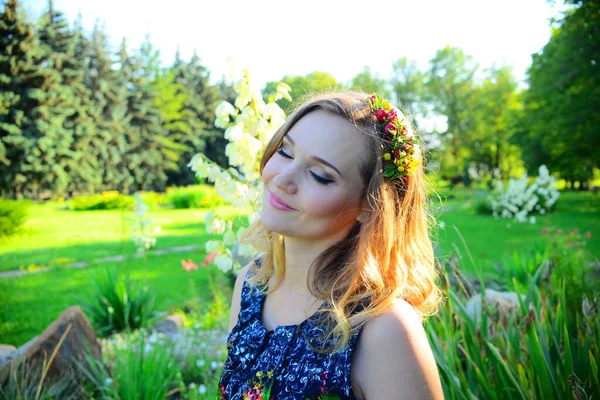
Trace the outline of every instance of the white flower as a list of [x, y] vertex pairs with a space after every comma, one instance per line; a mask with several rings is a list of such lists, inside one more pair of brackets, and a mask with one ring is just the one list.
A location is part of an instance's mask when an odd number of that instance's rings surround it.
[[205, 226], [207, 230], [208, 234], [212, 232], [209, 230], [212, 225], [215, 218], [215, 215], [214, 211], [210, 210], [205, 215], [204, 220]]
[[226, 222], [223, 220], [216, 218], [212, 221], [211, 228], [211, 233], [218, 235], [220, 235], [224, 233], [226, 226]]
[[233, 262], [230, 257], [227, 256], [223, 254], [221, 254], [216, 257], [215, 256], [214, 262], [220, 270], [224, 272], [228, 272], [232, 268]]
[[196, 174], [200, 178], [207, 178], [210, 166], [200, 155], [196, 154], [192, 158], [188, 164], [188, 165]]
[[235, 234], [230, 230], [229, 230], [224, 234], [223, 239], [223, 243], [227, 246], [232, 246], [235, 241]]
[[217, 166], [212, 166], [209, 170], [207, 176], [209, 180], [214, 182], [215, 181], [218, 179], [221, 174], [221, 169]]
[[198, 367], [200, 368], [205, 365], [205, 361], [204, 359], [200, 359], [196, 361], [197, 368]]
[[229, 116], [234, 116], [235, 114], [235, 108], [229, 102], [223, 101], [216, 107], [215, 112], [216, 116], [220, 118], [229, 118]]
[[439, 223], [438, 224], [440, 229], [445, 229], [445, 222], [443, 221], [439, 221]]
[[536, 223], [536, 219], [535, 216], [531, 216], [529, 219], [529, 223], [531, 224], [535, 224]]
[[219, 251], [221, 246], [221, 241], [215, 240], [209, 240], [205, 245], [205, 249], [207, 253], [214, 253]]
[[228, 128], [225, 132], [224, 137], [230, 141], [236, 141], [240, 139], [244, 134], [243, 124], [238, 123]]
[[213, 361], [211, 363], [211, 368], [212, 370], [216, 370], [218, 366], [217, 362]]
[[201, 394], [205, 394], [207, 390], [206, 386], [204, 384], [200, 384], [199, 389], [198, 387], [198, 392]]

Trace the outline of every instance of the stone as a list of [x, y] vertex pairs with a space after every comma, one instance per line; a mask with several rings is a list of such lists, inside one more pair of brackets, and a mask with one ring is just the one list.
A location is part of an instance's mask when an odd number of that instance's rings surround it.
[[0, 368], [5, 364], [9, 362], [13, 358], [11, 354], [17, 350], [15, 346], [4, 344], [0, 344]]
[[101, 361], [101, 348], [94, 331], [88, 319], [78, 306], [72, 306], [62, 312], [58, 319], [49, 325], [42, 334], [34, 338], [9, 354], [4, 365], [0, 365], [0, 384], [8, 378], [12, 366], [25, 362], [34, 369], [42, 367], [44, 360], [49, 360], [63, 335], [69, 329], [48, 370], [45, 382], [68, 376], [73, 374], [79, 375], [80, 371], [75, 361], [87, 366], [86, 356], [88, 349], [92, 357], [97, 360]]
[[181, 315], [177, 314], [173, 314], [166, 317], [162, 320], [157, 322], [153, 325], [153, 330], [159, 333], [162, 333], [166, 335], [170, 335], [176, 333], [180, 329], [184, 328], [184, 319]]
[[[482, 312], [482, 306], [484, 302], [489, 307], [490, 307], [498, 310], [500, 319], [504, 326], [506, 327], [508, 315], [514, 310], [518, 310], [519, 304], [519, 295], [514, 292], [501, 292], [491, 289], [485, 289], [485, 297], [483, 300], [481, 292], [470, 298], [465, 307], [468, 314], [475, 320], [480, 320]], [[520, 295], [521, 299], [524, 301], [526, 296]]]

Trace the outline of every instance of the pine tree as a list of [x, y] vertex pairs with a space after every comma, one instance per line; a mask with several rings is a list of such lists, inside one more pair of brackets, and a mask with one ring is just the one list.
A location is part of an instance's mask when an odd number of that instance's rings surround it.
[[180, 157], [178, 173], [169, 174], [169, 182], [178, 185], [184, 185], [194, 183], [195, 179], [194, 175], [187, 165], [192, 156], [199, 152], [203, 152], [211, 159], [224, 166], [227, 165], [224, 149], [226, 144], [222, 131], [214, 127], [215, 107], [218, 100], [218, 90], [210, 84], [210, 72], [201, 64], [199, 56], [195, 53], [188, 63], [182, 62], [178, 52], [173, 66], [171, 70], [175, 73], [174, 78], [184, 97], [184, 103], [181, 112], [181, 119], [182, 123], [173, 134], [177, 141], [186, 145], [189, 149]]
[[[77, 182], [77, 176], [81, 170], [83, 153], [76, 151], [77, 138], [74, 134], [76, 127], [80, 124], [88, 125], [86, 121], [82, 120], [81, 116], [86, 114], [81, 100], [84, 93], [83, 82], [83, 71], [81, 63], [76, 56], [76, 49], [78, 41], [77, 34], [70, 29], [68, 22], [63, 13], [54, 9], [53, 2], [49, 0], [48, 9], [40, 20], [38, 33], [44, 53], [44, 64], [51, 70], [55, 85], [49, 90], [50, 96], [61, 100], [50, 102], [48, 112], [59, 117], [54, 119], [54, 125], [43, 128], [44, 134], [44, 154], [46, 158], [41, 161], [48, 168], [43, 177], [41, 186], [51, 191], [56, 195], [64, 195], [72, 186], [72, 181]], [[47, 125], [41, 120], [38, 125]]]
[[123, 169], [122, 155], [128, 151], [129, 147], [124, 133], [128, 130], [130, 118], [127, 114], [127, 92], [120, 83], [123, 79], [120, 69], [114, 69], [108, 48], [106, 36], [103, 30], [97, 24], [92, 34], [91, 40], [86, 52], [87, 62], [84, 79], [85, 86], [89, 88], [93, 96], [94, 108], [89, 109], [96, 129], [96, 136], [100, 139], [90, 148], [93, 152], [89, 155], [96, 159], [98, 165], [96, 172], [100, 190], [116, 190], [129, 187], [133, 181], [127, 169]]
[[0, 16], [0, 160], [0, 184], [4, 193], [11, 197], [19, 197], [41, 189], [45, 179], [45, 174], [53, 167], [51, 163], [45, 166], [42, 160], [48, 160], [52, 158], [51, 140], [60, 136], [61, 116], [54, 113], [52, 107], [60, 102], [57, 76], [51, 69], [43, 65], [44, 59], [44, 51], [35, 33], [33, 26], [19, 17], [19, 3], [15, 0], [10, 0], [5, 4], [3, 12]]

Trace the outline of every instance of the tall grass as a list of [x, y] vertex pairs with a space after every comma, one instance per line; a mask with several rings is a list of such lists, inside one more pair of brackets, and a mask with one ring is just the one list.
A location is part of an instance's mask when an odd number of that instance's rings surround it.
[[525, 295], [513, 312], [503, 313], [496, 309], [484, 308], [480, 318], [474, 318], [466, 309], [467, 296], [464, 284], [459, 284], [456, 289], [445, 279], [445, 289], [448, 300], [427, 327], [429, 337], [440, 372], [446, 399], [579, 399], [596, 398], [600, 393], [598, 366], [600, 359], [600, 321], [598, 317], [598, 297], [589, 298], [583, 293], [579, 309], [575, 313], [568, 314], [564, 280], [554, 285], [545, 277], [549, 269], [549, 262], [545, 259], [523, 285], [514, 278], [509, 280], [508, 285], [511, 290]]

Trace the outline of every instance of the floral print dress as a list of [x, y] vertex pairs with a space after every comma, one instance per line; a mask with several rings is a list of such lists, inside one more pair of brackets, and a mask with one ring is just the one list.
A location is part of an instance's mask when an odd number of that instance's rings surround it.
[[[323, 400], [354, 399], [350, 377], [351, 359], [360, 331], [354, 333], [347, 346], [342, 352], [326, 354], [317, 353], [308, 346], [307, 340], [316, 348], [331, 344], [331, 339], [324, 343], [320, 338], [324, 332], [316, 323], [319, 311], [298, 325], [288, 325], [280, 326], [270, 331], [265, 328], [261, 321], [261, 312], [266, 295], [262, 294], [257, 287], [251, 286], [244, 280], [241, 296], [241, 307], [236, 325], [229, 334], [227, 342], [228, 352], [224, 368], [219, 381], [217, 398], [224, 400]], [[260, 267], [260, 259], [255, 261]]]

